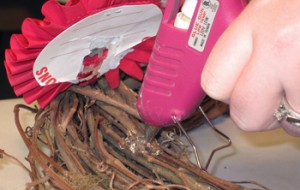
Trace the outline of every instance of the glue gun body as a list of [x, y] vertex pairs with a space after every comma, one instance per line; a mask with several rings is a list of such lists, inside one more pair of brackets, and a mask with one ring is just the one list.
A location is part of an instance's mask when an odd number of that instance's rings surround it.
[[179, 19], [179, 28], [176, 17], [181, 16], [179, 11], [181, 7], [180, 0], [168, 0], [166, 8], [162, 19], [153, 50], [139, 94], [137, 104], [137, 108], [143, 120], [148, 124], [159, 127], [168, 126], [174, 124], [173, 115], [179, 120], [183, 120], [190, 116], [193, 111], [195, 111], [205, 96], [205, 94], [200, 85], [201, 73], [208, 56], [219, 37], [246, 6], [246, 0], [195, 0], [195, 4], [193, 12], [190, 22], [186, 28], [180, 28], [180, 24], [185, 25], [185, 18]]

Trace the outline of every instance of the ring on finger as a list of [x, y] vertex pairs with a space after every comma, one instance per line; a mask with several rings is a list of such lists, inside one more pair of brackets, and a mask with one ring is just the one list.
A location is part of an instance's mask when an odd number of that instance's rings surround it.
[[280, 105], [275, 111], [274, 115], [278, 122], [283, 122], [281, 121], [285, 120], [292, 125], [298, 127], [300, 127], [300, 113], [299, 113], [292, 109], [288, 102], [287, 101], [285, 96], [284, 96]]

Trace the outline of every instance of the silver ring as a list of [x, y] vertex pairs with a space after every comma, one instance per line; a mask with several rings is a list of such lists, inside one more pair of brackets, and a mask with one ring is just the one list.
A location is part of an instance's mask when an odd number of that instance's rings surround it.
[[283, 97], [282, 103], [280, 105], [275, 111], [274, 115], [276, 118], [278, 122], [286, 121], [292, 125], [298, 127], [300, 127], [300, 113], [298, 113], [292, 109], [290, 105], [288, 103], [285, 97]]

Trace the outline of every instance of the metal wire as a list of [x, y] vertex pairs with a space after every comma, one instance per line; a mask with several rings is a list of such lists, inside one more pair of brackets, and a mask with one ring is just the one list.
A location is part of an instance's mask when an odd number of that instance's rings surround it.
[[209, 119], [201, 107], [200, 105], [199, 108], [199, 109], [207, 122], [212, 129], [219, 135], [223, 137], [227, 142], [227, 144], [220, 146], [212, 150], [212, 151], [206, 163], [204, 169], [201, 165], [201, 164], [198, 151], [193, 141], [187, 133], [182, 125], [175, 115], [172, 116], [173, 121], [177, 124], [180, 130], [185, 136], [192, 148], [195, 156], [196, 162], [200, 169], [207, 171], [208, 168], [215, 153], [220, 150], [228, 147], [232, 145], [232, 142], [230, 138], [222, 132], [216, 128], [213, 124]]
[[216, 128], [213, 124], [209, 119], [201, 107], [200, 105], [199, 108], [199, 109], [209, 125], [215, 132], [227, 140], [227, 144], [224, 145], [216, 148], [214, 149], [213, 150], [210, 155], [206, 164], [204, 170], [207, 170], [213, 157], [216, 152], [220, 150], [228, 147], [232, 145], [232, 142], [230, 138], [222, 132]]
[[178, 126], [181, 132], [183, 133], [190, 144], [192, 146], [195, 157], [197, 164], [201, 170], [202, 169], [203, 169], [201, 165], [198, 152], [197, 148], [190, 137], [185, 130], [175, 115], [173, 115], [172, 118], [175, 123], [176, 121], [176, 123]]
[[[224, 138], [227, 142], [227, 144], [220, 146], [212, 150], [212, 151], [204, 168], [201, 165], [199, 156], [197, 148], [190, 137], [187, 133], [184, 128], [174, 114], [172, 117], [173, 121], [177, 124], [180, 130], [179, 131], [183, 133], [191, 146], [192, 146], [196, 161], [199, 168], [205, 171], [207, 171], [208, 168], [215, 153], [220, 150], [228, 147], [232, 145], [232, 142], [230, 138], [225, 134], [216, 128], [214, 125], [207, 116], [201, 107], [200, 105], [199, 108], [199, 109], [202, 114], [210, 127], [219, 135]], [[252, 184], [262, 188], [265, 190], [271, 190], [265, 186], [254, 181], [231, 181], [234, 183], [238, 183], [243, 184], [241, 183], [248, 184]]]

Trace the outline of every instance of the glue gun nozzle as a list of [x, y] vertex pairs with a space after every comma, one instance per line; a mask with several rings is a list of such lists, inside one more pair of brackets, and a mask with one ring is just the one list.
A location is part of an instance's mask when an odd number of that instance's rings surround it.
[[157, 134], [158, 134], [161, 129], [161, 128], [150, 126], [148, 126], [145, 133], [145, 138], [147, 142], [152, 142], [155, 138]]

